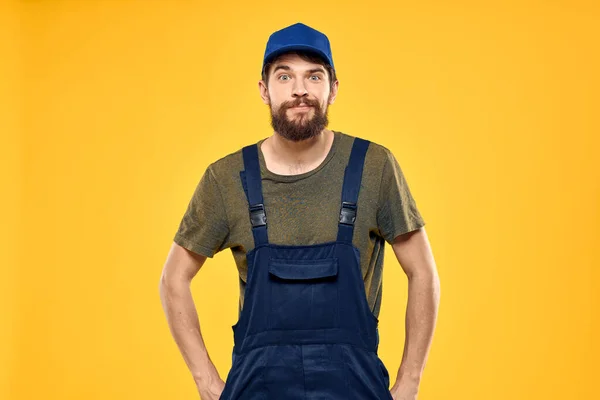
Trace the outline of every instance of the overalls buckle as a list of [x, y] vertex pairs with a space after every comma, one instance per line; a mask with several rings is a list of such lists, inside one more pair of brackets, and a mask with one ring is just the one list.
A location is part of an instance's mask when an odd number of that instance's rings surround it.
[[339, 223], [349, 225], [353, 225], [355, 221], [356, 217], [356, 213], [357, 207], [356, 203], [354, 203], [343, 201], [340, 213]]
[[253, 205], [249, 207], [250, 213], [250, 220], [253, 228], [254, 227], [262, 226], [266, 225], [266, 215], [264, 206], [261, 202], [260, 204]]

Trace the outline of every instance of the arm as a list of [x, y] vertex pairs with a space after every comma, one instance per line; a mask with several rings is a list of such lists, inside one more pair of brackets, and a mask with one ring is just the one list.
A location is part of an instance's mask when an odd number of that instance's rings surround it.
[[172, 335], [196, 383], [202, 399], [218, 399], [220, 394], [225, 384], [220, 378], [216, 369], [209, 356], [201, 334], [197, 312], [193, 300], [190, 288], [191, 281], [208, 257], [191, 252], [173, 242], [160, 278], [159, 289], [161, 301], [169, 326]]
[[421, 378], [425, 365], [433, 335], [438, 311], [440, 292], [440, 283], [435, 263], [425, 229], [421, 227], [420, 229], [398, 236], [394, 240], [392, 247], [397, 259], [408, 278], [408, 301], [406, 313], [406, 335], [402, 360], [398, 373], [396, 382], [391, 390], [394, 399], [416, 399]]

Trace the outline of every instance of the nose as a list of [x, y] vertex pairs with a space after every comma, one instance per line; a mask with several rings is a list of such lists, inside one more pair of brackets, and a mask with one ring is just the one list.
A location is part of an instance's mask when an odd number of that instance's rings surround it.
[[305, 87], [304, 82], [302, 79], [296, 79], [294, 83], [293, 89], [293, 93], [292, 93], [294, 97], [300, 97], [307, 96], [308, 92]]

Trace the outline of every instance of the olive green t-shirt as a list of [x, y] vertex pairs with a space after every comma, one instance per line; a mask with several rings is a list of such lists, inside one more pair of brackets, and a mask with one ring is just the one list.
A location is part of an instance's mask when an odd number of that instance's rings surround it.
[[[269, 243], [282, 245], [308, 245], [336, 241], [344, 173], [355, 137], [338, 131], [334, 131], [334, 140], [329, 152], [323, 162], [311, 171], [295, 175], [278, 175], [267, 169], [260, 145], [266, 138], [257, 141]], [[375, 316], [379, 315], [382, 293], [382, 278], [385, 242], [391, 243], [398, 235], [415, 230], [425, 225], [398, 162], [390, 151], [384, 146], [371, 142], [367, 150], [357, 206], [353, 243], [360, 251], [360, 263], [368, 302]], [[243, 305], [247, 268], [246, 253], [254, 248], [247, 200], [240, 178], [240, 172], [244, 169], [241, 149], [219, 159], [208, 166], [194, 192], [174, 238], [175, 243], [193, 252], [210, 257], [227, 248], [231, 249], [239, 273], [240, 295], [240, 311]]]

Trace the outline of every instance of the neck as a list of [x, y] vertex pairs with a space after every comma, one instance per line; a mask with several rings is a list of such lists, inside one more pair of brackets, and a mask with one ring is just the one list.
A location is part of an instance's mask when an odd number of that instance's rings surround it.
[[327, 153], [333, 140], [333, 132], [325, 128], [320, 134], [312, 138], [296, 142], [288, 140], [277, 133], [275, 133], [264, 141], [270, 148], [273, 155], [281, 162], [299, 165], [303, 165], [310, 164], [318, 160], [322, 159], [323, 154]]

